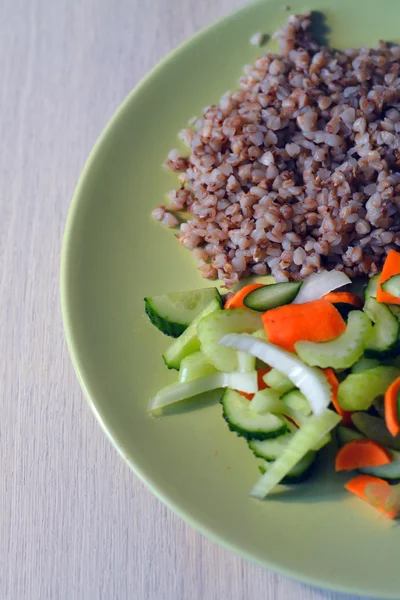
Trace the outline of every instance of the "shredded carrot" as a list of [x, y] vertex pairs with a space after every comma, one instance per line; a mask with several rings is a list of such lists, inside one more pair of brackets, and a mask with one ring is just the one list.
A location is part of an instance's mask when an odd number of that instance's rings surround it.
[[400, 253], [394, 250], [390, 250], [385, 260], [379, 282], [377, 293], [377, 301], [379, 302], [400, 305], [400, 298], [397, 297], [382, 290], [382, 284], [392, 277], [392, 276], [400, 274]]
[[264, 327], [269, 341], [291, 352], [295, 351], [294, 344], [301, 340], [316, 342], [322, 342], [329, 341], [344, 333], [346, 325], [338, 310], [328, 301], [322, 299], [300, 304], [291, 304], [282, 306], [265, 312], [262, 316]]
[[349, 304], [357, 308], [363, 308], [363, 302], [360, 297], [355, 294], [348, 292], [335, 292], [333, 291], [321, 297], [324, 299], [332, 303], [333, 304], [338, 303], [342, 303]]
[[337, 453], [335, 461], [335, 470], [339, 471], [381, 466], [392, 462], [392, 457], [389, 451], [376, 441], [365, 439], [357, 439], [349, 442], [342, 447]]
[[226, 302], [224, 308], [227, 309], [233, 309], [241, 307], [245, 307], [243, 301], [248, 294], [254, 290], [265, 286], [262, 284], [250, 284], [245, 286], [232, 295]]
[[332, 395], [331, 397], [332, 403], [337, 413], [342, 417], [342, 421], [344, 425], [348, 426], [352, 424], [351, 419], [352, 412], [346, 411], [341, 407], [338, 401], [338, 393], [339, 383], [337, 378], [332, 368], [324, 368], [323, 371], [327, 379], [331, 389]]
[[[388, 499], [391, 493], [391, 487], [388, 482], [380, 478], [368, 475], [359, 475], [345, 484], [345, 488], [350, 492], [365, 501], [391, 519], [397, 518], [398, 510], [394, 509], [389, 510], [386, 508]], [[371, 497], [371, 490], [373, 493], [373, 497]]]
[[258, 390], [260, 390], [260, 391], [269, 387], [265, 382], [263, 378], [267, 373], [271, 370], [270, 367], [268, 367], [264, 368], [258, 369], [257, 373], [258, 379]]
[[399, 400], [400, 386], [400, 376], [390, 385], [385, 394], [384, 408], [385, 410], [385, 418], [386, 426], [392, 436], [397, 436], [400, 432], [399, 412], [400, 404]]

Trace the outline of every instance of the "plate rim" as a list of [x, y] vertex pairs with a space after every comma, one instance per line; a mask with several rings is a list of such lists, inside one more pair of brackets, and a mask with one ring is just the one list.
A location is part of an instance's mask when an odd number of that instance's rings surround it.
[[[95, 394], [91, 392], [91, 384], [85, 380], [83, 361], [80, 360], [78, 346], [74, 333], [75, 328], [69, 299], [70, 293], [68, 281], [70, 271], [73, 266], [70, 259], [72, 240], [80, 206], [83, 188], [96, 160], [99, 150], [106, 142], [111, 132], [119, 121], [123, 119], [131, 104], [151, 80], [177, 57], [185, 52], [188, 46], [213, 32], [224, 22], [248, 12], [259, 6], [268, 4], [270, 0], [251, 0], [243, 6], [221, 17], [184, 40], [171, 50], [146, 73], [125, 97], [109, 119], [95, 142], [86, 160], [77, 182], [68, 211], [62, 242], [60, 266], [60, 295], [63, 330], [72, 364], [81, 389], [92, 412], [109, 441], [124, 461], [151, 493], [187, 524], [219, 546], [246, 560], [263, 568], [279, 574], [293, 581], [322, 589], [345, 594], [354, 594], [364, 598], [370, 597], [370, 592], [355, 586], [343, 586], [329, 583], [316, 576], [311, 577], [296, 569], [290, 569], [270, 558], [261, 557], [240, 547], [223, 536], [215, 534], [212, 529], [179, 505], [157, 482], [135, 463], [134, 457], [128, 456], [123, 450], [123, 446], [118, 440], [118, 434], [112, 432], [112, 428], [107, 422], [107, 417], [97, 406]], [[385, 594], [380, 598], [390, 600], [398, 600], [398, 595]]]

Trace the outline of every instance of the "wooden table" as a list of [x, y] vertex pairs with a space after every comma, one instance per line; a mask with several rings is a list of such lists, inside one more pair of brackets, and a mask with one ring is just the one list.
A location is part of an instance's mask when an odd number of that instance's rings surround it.
[[209, 542], [185, 524], [154, 498], [121, 460], [103, 434], [85, 402], [72, 369], [63, 334], [59, 296], [59, 265], [63, 230], [73, 190], [88, 153], [111, 115], [134, 85], [164, 55], [203, 26], [243, 4], [241, 0], [81, 0], [0, 0], [0, 207], [0, 370], [1, 394], [0, 439], [0, 600], [226, 600], [339, 599], [343, 596], [309, 588], [252, 565]]

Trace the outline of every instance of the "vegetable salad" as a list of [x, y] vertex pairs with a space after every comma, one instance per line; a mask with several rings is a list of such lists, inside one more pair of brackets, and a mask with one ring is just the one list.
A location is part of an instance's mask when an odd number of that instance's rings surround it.
[[351, 478], [346, 485], [347, 489], [391, 518], [400, 514], [400, 493], [395, 483], [400, 474], [400, 253], [391, 250], [381, 272], [369, 280], [362, 297], [351, 292], [350, 279], [341, 271], [324, 272], [312, 275], [302, 282], [296, 282], [247, 285], [225, 300], [216, 288], [174, 293], [145, 299], [145, 309], [152, 323], [163, 333], [175, 338], [163, 356], [166, 366], [179, 372], [176, 383], [159, 391], [150, 402], [149, 411], [156, 413], [166, 406], [198, 395], [216, 389], [221, 389], [222, 414], [230, 430], [246, 440], [250, 451], [260, 460], [260, 477], [250, 492], [254, 498], [263, 499], [279, 484], [291, 484], [307, 480], [321, 447], [331, 442], [333, 431], [339, 448], [335, 462], [336, 471], [350, 471]]

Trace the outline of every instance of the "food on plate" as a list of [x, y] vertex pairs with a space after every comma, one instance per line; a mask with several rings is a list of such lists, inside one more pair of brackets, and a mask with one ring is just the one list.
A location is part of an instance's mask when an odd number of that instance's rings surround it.
[[[159, 391], [150, 402], [149, 411], [155, 414], [169, 405], [188, 399], [195, 404], [197, 395], [219, 389], [223, 419], [255, 456], [261, 475], [250, 494], [262, 500], [279, 484], [295, 485], [308, 479], [322, 447], [337, 440], [336, 471], [359, 471], [345, 486], [349, 491], [393, 519], [400, 513], [400, 490], [394, 483], [400, 476], [400, 251], [400, 114], [400, 47], [379, 42], [376, 48], [348, 49], [342, 52], [318, 45], [311, 35], [312, 13], [290, 17], [286, 25], [275, 34], [281, 49], [276, 54], [268, 51], [245, 69], [238, 91], [225, 93], [218, 105], [209, 106], [180, 134], [189, 151], [185, 158], [178, 149], [171, 151], [165, 165], [179, 174], [180, 188], [169, 193], [170, 205], [156, 208], [152, 216], [170, 228], [180, 224], [179, 241], [194, 254], [203, 278], [219, 279], [231, 293], [223, 297], [216, 287], [145, 298], [145, 309], [152, 323], [163, 333], [176, 338], [162, 355], [167, 368], [178, 371], [177, 382]], [[237, 290], [239, 280], [250, 275], [273, 275], [262, 283], [249, 283]], [[362, 298], [352, 286], [354, 276], [368, 276]], [[252, 37], [253, 43], [261, 43], [260, 33]]]
[[[378, 273], [388, 252], [400, 246], [399, 215], [400, 183], [400, 47], [380, 41], [375, 48], [348, 49], [342, 52], [318, 45], [311, 32], [312, 13], [290, 17], [286, 25], [275, 35], [281, 49], [276, 53], [268, 51], [244, 71], [238, 90], [225, 94], [217, 104], [208, 106], [180, 135], [189, 149], [184, 157], [177, 149], [170, 152], [166, 165], [179, 174], [180, 188], [169, 193], [170, 204], [153, 210], [153, 216], [165, 225], [174, 227], [181, 221], [178, 237], [182, 245], [193, 251], [203, 277], [222, 280], [230, 288], [250, 274], [263, 275], [272, 273], [277, 282], [300, 281], [312, 273], [336, 268], [351, 277]], [[377, 300], [400, 305], [399, 262], [386, 262]]]
[[[336, 471], [357, 471], [362, 474], [345, 484], [348, 490], [393, 519], [400, 511], [400, 494], [392, 483], [400, 478], [400, 349], [399, 316], [391, 305], [377, 299], [381, 273], [369, 280], [362, 297], [349, 289], [348, 278], [343, 272], [324, 272], [307, 277], [300, 285], [288, 282], [247, 285], [229, 297], [224, 297], [214, 288], [172, 294], [145, 299], [151, 321], [164, 334], [170, 335], [171, 327], [178, 323], [184, 330], [169, 346], [163, 356], [168, 368], [177, 370], [177, 382], [159, 391], [149, 404], [149, 411], [155, 415], [166, 406], [188, 399], [195, 405], [197, 395], [219, 389], [223, 416], [230, 430], [243, 439], [259, 464], [261, 476], [250, 492], [253, 497], [263, 499], [279, 484], [293, 485], [308, 480], [322, 448], [336, 439], [338, 446], [335, 464]], [[351, 308], [344, 319], [336, 307], [345, 303]]]

